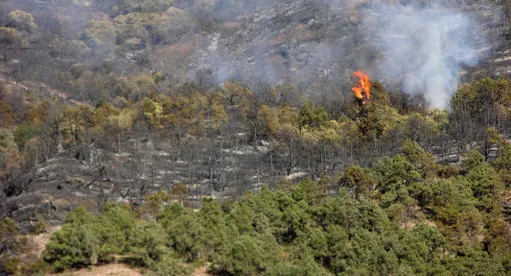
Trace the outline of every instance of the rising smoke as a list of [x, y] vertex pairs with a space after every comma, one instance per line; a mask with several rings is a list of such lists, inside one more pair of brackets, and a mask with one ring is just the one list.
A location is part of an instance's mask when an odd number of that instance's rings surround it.
[[427, 7], [409, 6], [395, 6], [381, 5], [377, 7], [377, 12], [367, 10], [368, 21], [366, 26], [376, 41], [377, 46], [383, 53], [382, 61], [379, 67], [379, 76], [386, 79], [398, 79], [404, 92], [412, 95], [423, 93], [425, 99], [431, 107], [445, 108], [458, 85], [460, 69], [465, 65], [470, 66], [476, 65], [480, 59], [484, 58], [485, 52], [477, 50], [488, 44], [483, 34], [482, 23], [477, 20], [475, 16], [459, 11], [454, 11], [450, 8], [440, 4], [436, 4]]
[[[232, 42], [233, 38], [218, 34], [210, 36], [211, 43], [200, 51], [204, 66], [210, 69], [217, 84], [232, 78], [239, 78], [247, 84], [261, 81], [275, 83], [289, 76], [299, 83], [331, 82], [349, 85], [351, 72], [361, 69], [367, 71], [374, 80], [379, 80], [394, 90], [400, 90], [411, 95], [423, 94], [430, 107], [446, 108], [460, 81], [461, 67], [476, 65], [492, 48], [483, 29], [501, 19], [500, 10], [482, 1], [460, 5], [449, 5], [447, 1], [424, 5], [383, 4], [378, 1], [365, 1], [372, 4], [359, 4], [364, 1], [340, 0], [330, 0], [326, 2], [305, 0], [289, 2], [278, 1], [273, 5], [264, 5], [256, 15], [251, 15], [251, 11], [236, 10], [236, 17], [224, 16], [223, 20], [240, 21], [240, 14], [248, 15], [243, 19], [247, 22], [253, 21], [249, 28], [237, 33], [234, 37], [243, 37], [242, 42]], [[297, 28], [301, 23], [302, 29]]]
[[[264, 82], [275, 84], [289, 78], [301, 89], [315, 94], [324, 93], [319, 84], [327, 83], [331, 87], [344, 93], [350, 95], [353, 84], [352, 73], [358, 70], [366, 71], [372, 80], [381, 82], [392, 91], [403, 91], [411, 95], [423, 94], [431, 107], [447, 107], [450, 99], [460, 82], [460, 72], [463, 67], [475, 65], [497, 46], [494, 39], [502, 32], [503, 14], [494, 3], [499, 1], [481, 0], [451, 0], [421, 1], [405, 0], [252, 0], [184, 0], [175, 2], [174, 7], [165, 13], [169, 16], [168, 26], [162, 28], [163, 43], [136, 52], [142, 62], [154, 48], [155, 70], [166, 71], [173, 87], [194, 79], [208, 89], [231, 79], [240, 80], [248, 85]], [[89, 20], [103, 20], [103, 16], [94, 9], [85, 9], [79, 5], [72, 9], [63, 7], [59, 14], [64, 14], [66, 22], [59, 27], [69, 36], [84, 28]], [[129, 49], [129, 55], [123, 53], [121, 58], [112, 54], [107, 59], [119, 75], [126, 75], [128, 64], [134, 62], [137, 58], [125, 58], [135, 54]], [[33, 5], [32, 1], [0, 0], [0, 11], [11, 10], [11, 5], [26, 2], [22, 7]], [[122, 46], [106, 44], [106, 53], [123, 52]], [[96, 54], [89, 58], [105, 59], [97, 49], [92, 48]], [[50, 11], [59, 5], [53, 5], [39, 3]], [[114, 19], [105, 21], [105, 25], [111, 25]], [[419, 2], [431, 4], [408, 4]]]

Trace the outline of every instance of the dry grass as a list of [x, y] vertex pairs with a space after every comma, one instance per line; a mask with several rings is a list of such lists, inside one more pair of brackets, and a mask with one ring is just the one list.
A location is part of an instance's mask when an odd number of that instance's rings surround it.
[[105, 276], [110, 275], [110, 276], [114, 275], [123, 276], [139, 276], [143, 275], [141, 272], [128, 266], [124, 264], [109, 264], [107, 265], [95, 266], [88, 268], [86, 268], [71, 272], [67, 272], [60, 274], [54, 274], [52, 275], [81, 276]]
[[212, 275], [207, 273], [208, 266], [207, 265], [203, 265], [205, 266], [202, 266], [196, 269], [195, 272], [191, 275], [196, 276], [208, 276]]
[[226, 22], [222, 24], [223, 28], [230, 29], [234, 29], [239, 28], [243, 25], [241, 23], [232, 21], [228, 21], [230, 22]]
[[44, 233], [37, 235], [28, 235], [27, 238], [29, 239], [30, 243], [34, 245], [30, 253], [35, 255], [39, 258], [41, 258], [42, 254], [45, 249], [50, 237], [53, 232], [57, 231], [62, 227], [58, 226], [53, 226], [55, 227], [50, 227], [47, 232], [48, 233]]

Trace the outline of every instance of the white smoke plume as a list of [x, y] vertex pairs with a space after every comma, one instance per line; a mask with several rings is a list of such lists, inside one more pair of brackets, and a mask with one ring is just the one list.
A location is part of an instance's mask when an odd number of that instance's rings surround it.
[[392, 91], [402, 91], [411, 95], [423, 94], [430, 107], [445, 108], [459, 85], [462, 68], [475, 65], [486, 57], [496, 45], [495, 41], [488, 39], [488, 30], [498, 33], [503, 21], [502, 11], [486, 0], [479, 0], [460, 4], [455, 0], [431, 1], [426, 4], [410, 4], [388, 0], [394, 4], [384, 4], [380, 1], [340, 0], [322, 0], [269, 1], [265, 0], [252, 9], [241, 6], [226, 8], [218, 7], [221, 20], [244, 23], [244, 27], [233, 35], [220, 30], [203, 39], [207, 42], [198, 54], [200, 62], [195, 69], [207, 68], [215, 85], [230, 79], [239, 79], [247, 84], [262, 82], [277, 83], [288, 77], [312, 93], [323, 93], [312, 88], [314, 84], [327, 82], [351, 87], [351, 73], [362, 69], [369, 73], [371, 78], [382, 82]]
[[478, 50], [486, 45], [481, 26], [476, 17], [460, 11], [455, 11], [441, 4], [436, 4], [428, 7], [408, 6], [399, 5], [395, 6], [380, 5], [374, 10], [367, 11], [368, 22], [366, 27], [371, 35], [376, 41], [377, 46], [383, 55], [379, 68], [379, 77], [397, 80], [401, 83], [401, 89], [406, 93], [413, 95], [423, 93], [425, 99], [431, 107], [445, 108], [459, 84], [459, 73], [463, 65], [473, 66], [484, 57], [484, 53]]

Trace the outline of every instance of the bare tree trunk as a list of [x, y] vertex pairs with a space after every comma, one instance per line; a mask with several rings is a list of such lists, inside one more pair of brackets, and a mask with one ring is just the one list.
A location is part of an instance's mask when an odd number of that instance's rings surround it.
[[121, 145], [120, 147], [121, 141], [120, 133], [118, 130], [117, 135], [117, 151], [119, 155], [121, 152]]
[[64, 150], [62, 144], [62, 137], [61, 133], [60, 128], [57, 129], [58, 133], [58, 139], [57, 152], [60, 153], [64, 152]]

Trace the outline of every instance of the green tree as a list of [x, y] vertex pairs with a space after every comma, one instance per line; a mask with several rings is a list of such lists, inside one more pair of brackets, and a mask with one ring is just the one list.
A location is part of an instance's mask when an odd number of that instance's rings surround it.
[[483, 164], [477, 166], [468, 172], [466, 179], [472, 190], [475, 198], [479, 199], [479, 208], [488, 212], [492, 210], [500, 210], [500, 200], [502, 196], [503, 188], [503, 184], [499, 176], [494, 169], [484, 162]]
[[273, 237], [267, 236], [263, 236], [256, 238], [246, 235], [242, 235], [234, 241], [226, 253], [216, 256], [213, 266], [220, 272], [225, 272], [236, 275], [258, 275], [263, 273], [282, 260], [282, 251], [280, 247], [276, 242]]
[[462, 169], [466, 172], [468, 172], [474, 168], [486, 162], [484, 157], [479, 151], [475, 150], [471, 150], [466, 153], [462, 162]]
[[100, 53], [107, 51], [114, 45], [116, 37], [115, 28], [111, 22], [105, 21], [90, 21], [85, 29], [81, 35], [80, 40], [84, 41], [87, 46], [94, 51]]
[[10, 128], [13, 124], [15, 121], [15, 115], [12, 108], [7, 101], [3, 100], [0, 100], [0, 127], [3, 128]]
[[352, 191], [353, 197], [357, 199], [361, 196], [369, 196], [373, 188], [374, 182], [366, 173], [361, 167], [357, 166], [349, 166], [345, 171], [340, 181], [341, 185], [348, 188]]
[[2, 26], [1, 28], [0, 26], [0, 48], [2, 48], [2, 61], [7, 61], [8, 57], [7, 58], [7, 53], [11, 50], [15, 49], [16, 48], [20, 45], [21, 41], [21, 39], [16, 31], [16, 29]]
[[23, 151], [27, 142], [38, 135], [40, 131], [35, 125], [31, 124], [24, 124], [16, 126], [16, 129], [13, 134], [16, 142], [21, 153]]
[[161, 212], [163, 208], [166, 203], [168, 203], [171, 199], [171, 195], [160, 190], [156, 193], [148, 195], [144, 199], [147, 211], [148, 211], [151, 216], [154, 216]]
[[377, 182], [376, 187], [379, 192], [383, 194], [383, 199], [386, 204], [394, 202], [397, 200], [405, 200], [408, 195], [408, 186], [421, 179], [421, 177], [412, 163], [408, 161], [406, 157], [402, 155], [397, 155], [391, 158], [385, 157], [379, 160], [374, 168], [375, 176]]
[[43, 254], [44, 260], [50, 264], [57, 271], [61, 271], [67, 268], [78, 268], [93, 265], [99, 262], [106, 262], [111, 261], [114, 254], [118, 254], [124, 251], [126, 246], [126, 228], [124, 223], [119, 223], [123, 220], [122, 216], [118, 217], [113, 214], [121, 215], [122, 212], [115, 211], [113, 207], [108, 207], [107, 216], [95, 216], [91, 214], [83, 207], [79, 207], [69, 213], [66, 219], [66, 224], [58, 231], [52, 234], [49, 242]]
[[207, 260], [212, 260], [215, 255], [223, 251], [225, 246], [228, 242], [226, 222], [224, 218], [224, 215], [216, 201], [211, 198], [206, 198], [202, 200], [202, 206], [199, 212], [198, 216], [204, 230], [200, 238], [202, 245], [203, 251], [200, 257]]
[[8, 25], [11, 27], [15, 28], [20, 31], [24, 31], [28, 33], [30, 33], [34, 32], [38, 28], [34, 21], [34, 20], [33, 16], [29, 13], [19, 10], [14, 10], [8, 14]]
[[151, 266], [161, 261], [170, 250], [165, 245], [168, 239], [164, 229], [160, 224], [155, 221], [151, 220], [152, 221], [137, 223], [129, 240], [130, 247], [129, 252], [141, 257], [144, 265]]
[[18, 235], [18, 227], [14, 221], [9, 217], [4, 217], [0, 222], [0, 255], [1, 255], [6, 251], [10, 251], [14, 249], [13, 247], [12, 247], [16, 240], [16, 236]]
[[474, 206], [475, 202], [471, 188], [467, 186], [464, 182], [453, 179], [438, 179], [428, 178], [421, 182], [414, 183], [412, 187], [409, 190], [411, 196], [415, 198], [420, 206], [428, 208], [434, 208], [445, 207], [449, 205], [455, 206], [459, 211]]
[[307, 100], [299, 111], [299, 115], [300, 129], [307, 126], [312, 127], [318, 127], [328, 121], [328, 115], [323, 107], [317, 106], [319, 107], [314, 107], [311, 101]]
[[70, 224], [66, 224], [57, 232], [53, 233], [43, 255], [45, 261], [49, 263], [55, 271], [62, 271], [67, 268], [78, 268], [97, 263], [99, 255], [98, 248], [98, 241], [93, 232], [89, 227]]
[[511, 144], [507, 143], [505, 143], [501, 151], [501, 152], [500, 156], [496, 159], [493, 165], [496, 169], [501, 177], [507, 188], [511, 185]]
[[188, 211], [169, 222], [165, 229], [169, 236], [168, 245], [172, 248], [187, 260], [189, 261], [196, 260], [201, 258], [200, 253], [203, 252], [202, 244], [200, 239], [204, 230], [196, 214], [192, 212]]
[[14, 135], [8, 130], [0, 127], [0, 181], [7, 177], [11, 172], [19, 167], [19, 155], [18, 148], [15, 142]]
[[428, 152], [421, 148], [419, 144], [410, 140], [406, 140], [403, 145], [403, 154], [416, 168], [422, 172], [423, 178], [429, 174], [433, 173], [436, 168], [435, 161], [432, 154]]
[[310, 204], [317, 204], [321, 202], [327, 195], [327, 188], [325, 184], [326, 183], [322, 183], [314, 181], [308, 177], [299, 183], [293, 190], [292, 194], [294, 199], [297, 201], [303, 200]]
[[170, 276], [168, 275], [177, 276], [187, 276], [192, 275], [193, 270], [189, 267], [185, 267], [182, 262], [182, 261], [173, 257], [169, 254], [166, 254], [161, 257], [159, 261], [151, 266], [151, 269], [155, 271], [157, 276]]
[[287, 261], [278, 263], [278, 264], [272, 267], [265, 273], [262, 275], [269, 276], [307, 276], [311, 275], [324, 276], [328, 276], [333, 275], [326, 270], [326, 269], [316, 262], [311, 256], [292, 262]]

